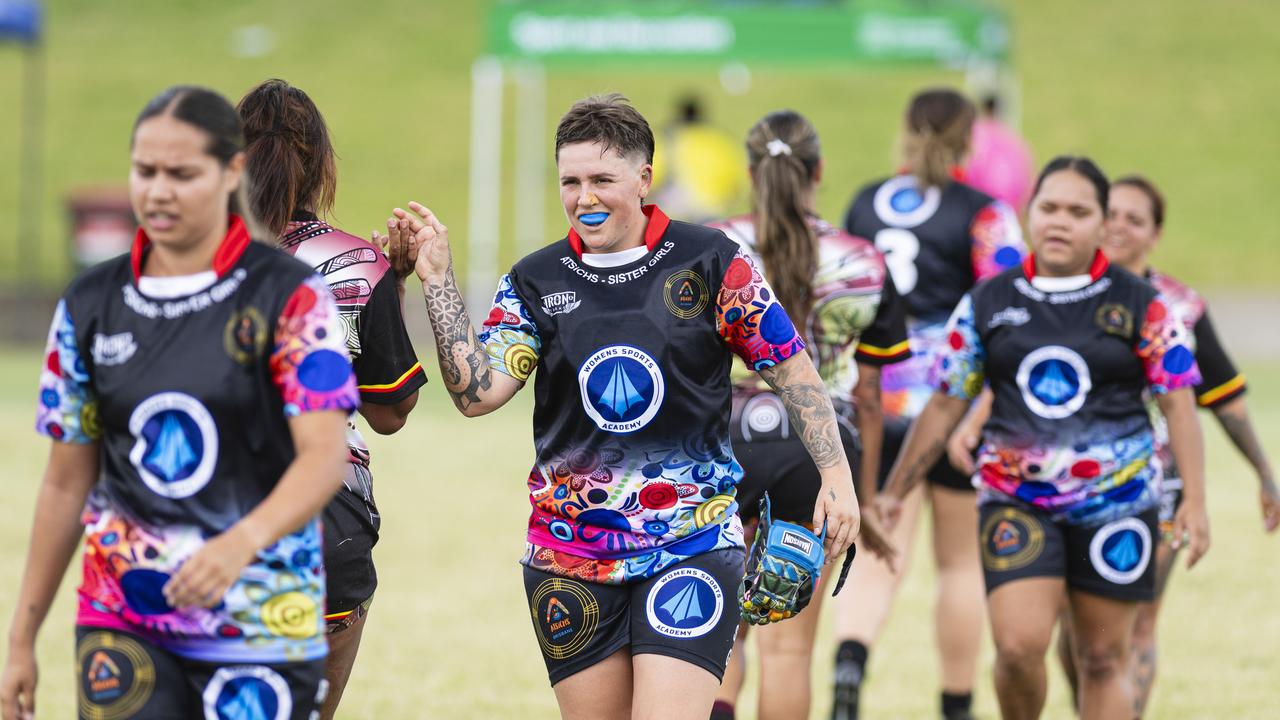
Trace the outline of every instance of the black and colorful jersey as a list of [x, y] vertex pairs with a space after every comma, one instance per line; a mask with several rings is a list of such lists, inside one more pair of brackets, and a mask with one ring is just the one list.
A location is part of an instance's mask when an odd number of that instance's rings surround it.
[[937, 391], [966, 400], [974, 399], [986, 382], [993, 389], [994, 401], [977, 462], [983, 501], [1014, 499], [1037, 507], [1068, 523], [1092, 525], [1139, 513], [1157, 503], [1161, 473], [1151, 425], [1144, 402], [1144, 392], [1159, 394], [1198, 384], [1201, 379], [1186, 326], [1154, 288], [1136, 276], [1113, 266], [1098, 252], [1087, 276], [1080, 279], [1036, 278], [1033, 257], [972, 290], [957, 307], [948, 326], [947, 348], [933, 369]]
[[[812, 308], [802, 327], [809, 351], [831, 397], [842, 417], [853, 418], [853, 391], [858, 379], [857, 363], [882, 366], [911, 357], [905, 322], [905, 307], [887, 271], [883, 256], [865, 239], [852, 236], [813, 215], [808, 219], [818, 243], [817, 269], [812, 284]], [[744, 437], [777, 431], [786, 426], [784, 408], [760, 378], [735, 362], [734, 407], [750, 426]], [[762, 267], [756, 247], [755, 225], [751, 216], [742, 216], [711, 225], [739, 244], [758, 266]], [[748, 413], [747, 405], [760, 410]]]
[[581, 239], [575, 233], [521, 260], [503, 277], [481, 336], [495, 369], [524, 382], [536, 368], [533, 428], [537, 460], [528, 478], [531, 508], [524, 565], [592, 582], [621, 583], [647, 578], [686, 557], [743, 544], [735, 497], [742, 471], [732, 452], [728, 430], [731, 397], [730, 364], [735, 353], [756, 371], [775, 365], [805, 348], [804, 342], [753, 261], [720, 231], [670, 220], [655, 206], [647, 206], [646, 253], [635, 261], [614, 267], [594, 267], [583, 260]]
[[1026, 252], [1016, 214], [1010, 207], [962, 183], [962, 175], [942, 188], [932, 186], [921, 193], [916, 178], [908, 172], [866, 185], [856, 196], [846, 215], [845, 230], [852, 235], [870, 239], [883, 254], [897, 290], [906, 303], [912, 358], [886, 368], [882, 376], [882, 403], [887, 417], [909, 419], [919, 415], [932, 390], [928, 380], [929, 371], [945, 342], [944, 324], [962, 296], [978, 283], [1018, 264]]
[[208, 662], [281, 662], [321, 658], [328, 652], [323, 633], [324, 585], [320, 529], [316, 519], [259, 552], [215, 608], [174, 609], [161, 593], [170, 576], [210, 538], [226, 530], [267, 497], [295, 456], [287, 418], [310, 411], [354, 409], [360, 404], [337, 310], [321, 278], [276, 248], [251, 241], [243, 223], [233, 215], [230, 232], [218, 248], [212, 265], [218, 279], [208, 288], [184, 297], [161, 299], [144, 295], [137, 284], [149, 241], [140, 230], [131, 253], [87, 271], [70, 285], [56, 308], [42, 374], [37, 430], [59, 442], [101, 444], [101, 475], [83, 515], [87, 535], [77, 624], [134, 632], [181, 656]]
[[[1194, 388], [1200, 407], [1213, 408], [1244, 394], [1247, 388], [1245, 378], [1235, 367], [1218, 338], [1208, 313], [1205, 301], [1194, 289], [1160, 272], [1149, 269], [1145, 277], [1177, 313], [1187, 327], [1203, 381]], [[1165, 473], [1169, 477], [1180, 477], [1168, 441], [1167, 424], [1153, 399], [1148, 404]]]
[[[307, 213], [303, 213], [287, 226], [279, 244], [284, 250], [311, 267], [324, 278], [335, 299], [362, 402], [392, 406], [410, 396], [426, 383], [426, 376], [418, 360], [404, 324], [397, 279], [385, 257], [370, 243], [341, 231]], [[373, 495], [369, 450], [357, 427], [354, 416], [348, 422], [349, 471], [344, 483], [344, 491], [353, 493], [365, 503], [370, 514], [370, 531], [376, 536], [378, 515]]]

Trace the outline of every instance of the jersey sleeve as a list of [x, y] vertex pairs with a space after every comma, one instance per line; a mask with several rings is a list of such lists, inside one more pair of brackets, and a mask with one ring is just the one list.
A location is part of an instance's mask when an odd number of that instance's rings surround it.
[[1190, 333], [1180, 317], [1161, 296], [1156, 296], [1148, 304], [1136, 347], [1136, 354], [1142, 363], [1148, 385], [1154, 394], [1163, 394], [1185, 387], [1193, 387], [1201, 383], [1201, 375], [1190, 342]]
[[354, 410], [360, 405], [360, 398], [335, 301], [321, 277], [313, 274], [297, 286], [288, 299], [277, 321], [273, 350], [269, 363], [271, 378], [284, 402], [286, 416], [293, 417], [305, 412], [324, 410]]
[[368, 301], [362, 310], [359, 328], [359, 353], [353, 360], [353, 366], [362, 402], [390, 405], [395, 404], [410, 396], [427, 382], [426, 375], [418, 359], [405, 326], [396, 278], [393, 272], [387, 272], [376, 285]]
[[98, 401], [92, 390], [88, 373], [76, 343], [75, 329], [64, 300], [60, 300], [56, 307], [45, 348], [44, 363], [40, 376], [36, 428], [37, 432], [59, 442], [85, 444], [100, 440], [102, 433], [98, 418]]
[[966, 294], [957, 305], [946, 327], [947, 344], [938, 354], [930, 373], [930, 384], [938, 391], [950, 396], [968, 401], [976, 398], [983, 388], [985, 376], [985, 349], [978, 334], [971, 295]]
[[1018, 264], [1026, 253], [1020, 225], [1016, 213], [1006, 204], [1000, 201], [993, 201], [976, 214], [970, 227], [972, 272], [976, 282], [982, 281]]
[[1195, 389], [1198, 402], [1202, 407], [1210, 408], [1220, 405], [1245, 393], [1247, 388], [1244, 375], [1237, 370], [1221, 343], [1206, 310], [1194, 326], [1193, 331], [1195, 342], [1195, 355], [1203, 380]]
[[890, 274], [886, 272], [879, 302], [872, 324], [862, 332], [855, 353], [855, 360], [860, 363], [877, 366], [881, 366], [905, 360], [911, 356], [905, 320], [906, 314], [905, 303], [898, 294]]
[[739, 250], [729, 264], [721, 283], [717, 299], [716, 318], [717, 330], [731, 350], [741, 358], [749, 367], [758, 372], [782, 362], [805, 348], [805, 344], [785, 310], [775, 297], [767, 282], [748, 255]]
[[537, 365], [540, 356], [541, 342], [535, 323], [526, 305], [515, 289], [510, 274], [506, 274], [500, 280], [491, 310], [478, 337], [483, 344], [490, 359], [491, 368], [523, 382], [528, 379]]

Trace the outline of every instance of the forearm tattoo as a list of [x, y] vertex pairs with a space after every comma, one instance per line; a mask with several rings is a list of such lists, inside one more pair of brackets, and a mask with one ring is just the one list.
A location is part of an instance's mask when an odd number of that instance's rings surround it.
[[902, 480], [905, 486], [901, 492], [905, 496], [915, 486], [942, 457], [946, 449], [946, 439], [936, 441], [929, 445], [925, 449], [916, 459], [914, 463], [902, 469]]
[[478, 340], [455, 280], [451, 267], [438, 287], [424, 282], [425, 301], [434, 336], [443, 381], [456, 406], [461, 410], [481, 401], [480, 392], [491, 387], [491, 369], [484, 345]]
[[764, 369], [760, 373], [786, 407], [792, 428], [794, 428], [819, 469], [837, 466], [845, 459], [834, 410], [830, 399], [822, 385], [796, 378], [796, 371], [785, 364]]
[[1271, 469], [1256, 435], [1247, 413], [1242, 406], [1223, 408], [1215, 413], [1222, 427], [1237, 448], [1253, 466], [1260, 476], [1271, 477]]

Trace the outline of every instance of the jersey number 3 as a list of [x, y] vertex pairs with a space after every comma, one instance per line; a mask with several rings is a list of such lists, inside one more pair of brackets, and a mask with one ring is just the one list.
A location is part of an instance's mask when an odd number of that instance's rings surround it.
[[885, 261], [897, 290], [900, 295], [910, 294], [918, 282], [918, 271], [915, 264], [919, 253], [920, 245], [918, 237], [908, 230], [897, 228], [885, 228], [876, 233], [874, 245], [885, 257]]

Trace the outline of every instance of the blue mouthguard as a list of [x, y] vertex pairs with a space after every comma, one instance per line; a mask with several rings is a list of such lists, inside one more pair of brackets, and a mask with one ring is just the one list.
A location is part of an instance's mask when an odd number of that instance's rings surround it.
[[596, 212], [582, 215], [577, 218], [584, 224], [590, 226], [597, 226], [601, 224], [609, 217], [609, 213], [605, 212]]

